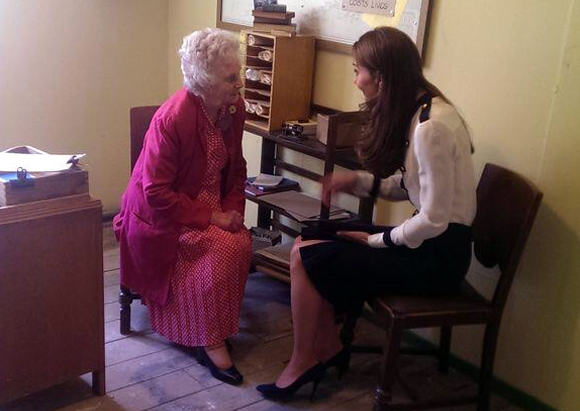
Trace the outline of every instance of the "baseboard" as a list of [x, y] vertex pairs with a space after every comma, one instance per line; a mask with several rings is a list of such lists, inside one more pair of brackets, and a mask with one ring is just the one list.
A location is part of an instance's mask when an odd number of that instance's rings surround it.
[[[492, 391], [496, 394], [507, 399], [515, 405], [526, 410], [533, 411], [558, 411], [558, 410], [542, 402], [536, 398], [522, 391], [499, 379], [494, 376], [492, 380]], [[450, 355], [450, 366], [467, 375], [475, 381], [479, 379], [479, 368], [468, 362], [452, 354]], [[406, 331], [403, 337], [403, 341], [419, 348], [432, 349], [437, 348], [438, 345], [410, 331]]]

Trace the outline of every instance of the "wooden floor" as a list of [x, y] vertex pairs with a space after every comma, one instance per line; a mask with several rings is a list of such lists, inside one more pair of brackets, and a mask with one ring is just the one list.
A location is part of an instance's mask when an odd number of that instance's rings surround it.
[[[188, 351], [180, 348], [150, 330], [147, 311], [139, 302], [133, 303], [132, 327], [136, 332], [127, 337], [119, 334], [118, 277], [118, 248], [112, 235], [110, 225], [104, 225], [104, 231], [106, 374], [107, 395], [100, 398], [91, 394], [89, 375], [16, 401], [0, 406], [0, 411], [38, 411], [155, 410], [164, 411], [209, 410], [226, 411], [233, 410], [256, 411], [309, 410], [371, 410], [373, 390], [379, 365], [379, 355], [355, 355], [350, 370], [340, 382], [333, 371], [329, 372], [320, 386], [313, 404], [308, 399], [309, 387], [304, 387], [293, 401], [280, 404], [264, 400], [255, 389], [256, 384], [273, 381], [289, 358], [292, 346], [292, 334], [288, 286], [260, 273], [251, 274], [248, 280], [240, 323], [240, 333], [232, 339], [234, 360], [246, 380], [241, 387], [231, 387], [212, 378], [207, 369], [197, 364]], [[450, 391], [475, 390], [475, 385], [468, 378], [452, 371], [445, 378], [436, 371], [435, 361], [424, 357], [405, 357], [401, 358], [401, 377], [420, 392], [430, 395]], [[357, 343], [380, 343], [382, 331], [364, 321], [360, 321], [357, 330]], [[492, 411], [516, 411], [520, 409], [495, 396], [492, 401]], [[406, 399], [405, 390], [397, 384], [395, 396]], [[473, 406], [451, 408], [454, 411], [476, 410]]]

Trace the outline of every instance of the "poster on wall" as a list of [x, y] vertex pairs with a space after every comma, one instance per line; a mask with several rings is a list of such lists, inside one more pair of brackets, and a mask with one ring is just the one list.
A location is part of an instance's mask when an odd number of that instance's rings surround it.
[[[415, 42], [420, 51], [422, 50], [429, 6], [429, 0], [282, 0], [288, 10], [295, 13], [294, 22], [297, 26], [297, 33], [303, 35], [312, 35], [316, 37], [319, 48], [350, 52], [350, 46], [364, 33], [378, 26], [387, 26], [396, 27], [409, 35]], [[253, 20], [252, 11], [254, 7], [254, 0], [218, 0], [218, 6], [217, 27], [233, 30], [248, 29], [253, 26]], [[264, 2], [275, 2], [272, 0], [255, 0]]]

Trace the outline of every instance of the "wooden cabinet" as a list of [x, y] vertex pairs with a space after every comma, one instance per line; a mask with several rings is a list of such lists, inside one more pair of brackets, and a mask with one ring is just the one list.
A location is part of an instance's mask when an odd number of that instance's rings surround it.
[[[260, 128], [247, 121], [245, 130], [263, 138], [262, 142], [260, 172], [271, 174], [281, 174], [285, 170], [306, 178], [319, 182], [323, 176], [303, 167], [285, 162], [281, 154], [281, 149], [286, 148], [314, 157], [323, 161], [325, 175], [333, 172], [336, 165], [353, 170], [362, 168], [352, 147], [340, 148], [336, 147], [337, 138], [341, 125], [362, 122], [361, 112], [351, 112], [343, 113], [330, 109], [318, 106], [312, 106], [313, 114], [318, 113], [325, 114], [327, 121], [327, 132], [326, 145], [315, 139], [310, 139], [302, 141], [294, 141], [286, 139], [278, 133], [271, 133]], [[298, 235], [298, 231], [282, 222], [280, 218], [282, 216], [293, 219], [292, 215], [263, 201], [263, 197], [247, 196], [247, 199], [258, 204], [258, 226], [264, 228], [274, 228], [294, 237]], [[270, 259], [264, 258], [263, 253], [269, 250], [260, 250], [254, 254], [254, 264], [260, 270], [275, 277], [289, 281], [288, 270], [281, 261], [290, 254], [287, 245], [283, 251], [275, 252], [275, 258]], [[372, 221], [374, 202], [370, 199], [360, 199], [358, 213], [352, 215], [348, 221], [360, 221], [368, 223]], [[320, 202], [322, 218], [328, 218], [328, 209]]]
[[242, 31], [241, 35], [244, 54], [244, 98], [246, 102], [247, 123], [255, 127], [265, 131], [280, 129], [286, 120], [307, 119], [310, 109], [315, 46], [315, 39], [311, 36], [278, 36], [262, 33]]
[[93, 390], [100, 395], [105, 394], [104, 322], [103, 289], [102, 214], [100, 201], [91, 199], [88, 193], [0, 208], [0, 404], [63, 382], [89, 372], [93, 372]]

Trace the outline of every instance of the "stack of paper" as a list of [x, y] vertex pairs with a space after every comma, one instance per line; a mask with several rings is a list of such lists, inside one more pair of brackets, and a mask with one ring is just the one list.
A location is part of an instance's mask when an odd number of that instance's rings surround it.
[[67, 170], [79, 160], [85, 154], [67, 155], [56, 155], [48, 154], [32, 147], [23, 146], [10, 149], [0, 153], [0, 172], [7, 173], [15, 173], [20, 169], [24, 169], [28, 172], [53, 172]]

